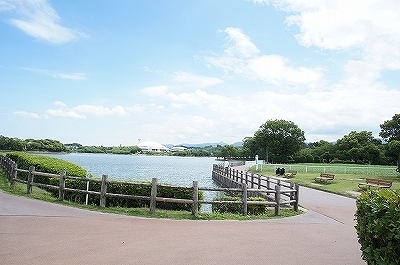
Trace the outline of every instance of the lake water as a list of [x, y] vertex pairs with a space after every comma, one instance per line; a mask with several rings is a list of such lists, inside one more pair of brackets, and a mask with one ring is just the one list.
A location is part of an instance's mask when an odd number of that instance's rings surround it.
[[[217, 187], [212, 178], [212, 164], [221, 163], [214, 158], [202, 157], [186, 157], [164, 156], [145, 156], [105, 154], [92, 154], [72, 153], [70, 154], [53, 154], [49, 156], [58, 158], [72, 162], [85, 168], [91, 174], [97, 177], [104, 175], [108, 175], [109, 179], [126, 181], [127, 180], [134, 180], [151, 182], [152, 178], [157, 178], [159, 183], [169, 184], [188, 187], [192, 187], [194, 181], [198, 181], [199, 187]], [[205, 199], [210, 200], [215, 196], [215, 192], [204, 192]], [[203, 210], [210, 209], [206, 205]]]

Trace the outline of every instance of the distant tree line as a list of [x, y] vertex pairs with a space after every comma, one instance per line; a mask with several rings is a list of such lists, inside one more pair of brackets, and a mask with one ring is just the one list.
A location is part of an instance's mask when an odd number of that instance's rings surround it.
[[[263, 124], [255, 133], [253, 137], [246, 137], [243, 141], [243, 146], [242, 150], [236, 150], [238, 156], [252, 158], [258, 155], [260, 159], [268, 160], [268, 162], [283, 163], [332, 163], [330, 162], [341, 163], [375, 164], [400, 166], [400, 114], [395, 114], [391, 119], [380, 124], [381, 132], [378, 134], [383, 138], [379, 139], [373, 137], [372, 132], [364, 131], [353, 131], [334, 142], [329, 142], [322, 140], [312, 143], [305, 143], [304, 133], [297, 125], [292, 122], [283, 120], [270, 120]], [[228, 151], [228, 146], [224, 148]], [[231, 146], [230, 150], [235, 150]]]
[[11, 151], [32, 151], [55, 152], [67, 152], [68, 148], [63, 144], [57, 140], [47, 139], [35, 140], [37, 139], [27, 139], [23, 140], [16, 138], [11, 138], [0, 135], [0, 150]]
[[114, 147], [94, 146], [84, 146], [78, 143], [63, 144], [56, 140], [46, 139], [42, 140], [10, 138], [0, 135], [0, 150], [32, 151], [67, 152], [94, 153], [130, 154], [146, 153], [152, 155], [162, 155], [208, 157], [218, 157], [228, 159], [248, 159], [253, 160], [257, 154], [260, 159], [275, 163], [347, 163], [393, 165], [400, 166], [400, 114], [395, 114], [391, 119], [380, 124], [381, 131], [379, 135], [381, 139], [373, 137], [372, 132], [366, 131], [353, 131], [334, 142], [330, 142], [323, 140], [311, 143], [305, 143], [304, 131], [291, 121], [281, 120], [269, 120], [260, 126], [253, 136], [244, 138], [242, 147], [227, 145], [208, 146], [200, 148], [189, 147], [185, 150], [173, 152], [143, 152], [136, 146], [118, 146]]
[[189, 157], [210, 157], [218, 155], [219, 150], [222, 149], [220, 145], [215, 146], [195, 147], [186, 147], [186, 149], [178, 151], [162, 152], [142, 151], [139, 147], [135, 146], [118, 146], [114, 147], [96, 146], [84, 146], [78, 143], [74, 143], [70, 144], [65, 144], [71, 152], [84, 153], [99, 153], [122, 154], [135, 154], [158, 155], [167, 155]]

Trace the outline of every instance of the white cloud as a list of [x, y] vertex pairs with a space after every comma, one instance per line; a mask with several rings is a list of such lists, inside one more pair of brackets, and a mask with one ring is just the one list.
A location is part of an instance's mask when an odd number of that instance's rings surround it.
[[224, 81], [218, 78], [203, 76], [188, 73], [181, 71], [179, 71], [174, 73], [173, 78], [174, 80], [187, 87], [187, 86], [191, 87], [204, 88], [212, 86], [219, 84], [224, 83]]
[[281, 87], [294, 86], [301, 86], [313, 89], [323, 86], [324, 82], [324, 70], [320, 67], [309, 68], [305, 67], [296, 67], [286, 58], [275, 54], [265, 55], [259, 55], [260, 52], [247, 36], [243, 34], [240, 29], [228, 28], [225, 32], [229, 33], [231, 38], [239, 39], [241, 41], [235, 41], [225, 52], [222, 56], [205, 57], [205, 61], [211, 65], [223, 69], [229, 76], [229, 72], [254, 80], [259, 80], [265, 83]]
[[64, 102], [60, 101], [56, 101], [55, 100], [54, 105], [61, 107], [67, 107], [67, 106]]
[[242, 33], [241, 29], [237, 28], [229, 27], [224, 30], [224, 32], [228, 34], [228, 40], [229, 40], [228, 44], [229, 46], [225, 51], [226, 54], [233, 57], [237, 56], [247, 58], [249, 58], [257, 56], [259, 52], [260, 52], [258, 48], [253, 44], [248, 36]]
[[48, 70], [39, 69], [31, 68], [22, 68], [25, 70], [37, 73], [42, 75], [46, 75], [51, 76], [55, 78], [65, 79], [78, 81], [81, 80], [85, 80], [86, 78], [85, 74], [83, 73], [62, 73], [54, 71]]
[[19, 111], [15, 112], [14, 111], [14, 115], [22, 117], [26, 117], [38, 119], [42, 118], [40, 116], [40, 115], [37, 114], [33, 112]]
[[[55, 101], [54, 104], [60, 108], [56, 109], [50, 109], [46, 111], [46, 114], [54, 116], [64, 117], [68, 117], [81, 119], [85, 119], [88, 117], [85, 115], [104, 116], [124, 116], [128, 115], [128, 111], [123, 107], [119, 105], [112, 108], [97, 105], [90, 105], [86, 104], [80, 105], [70, 108], [64, 103], [60, 101]], [[133, 107], [130, 109], [138, 111], [138, 108]]]
[[262, 80], [266, 83], [277, 85], [284, 84], [304, 84], [310, 88], [314, 88], [316, 86], [320, 86], [323, 79], [322, 69], [318, 68], [294, 67], [290, 66], [290, 62], [287, 59], [277, 55], [266, 55], [255, 59], [249, 60], [247, 66], [250, 71], [249, 75], [252, 75], [256, 79]]
[[54, 10], [46, 0], [4, 0], [0, 5], [0, 11], [14, 11], [20, 18], [14, 18], [10, 20], [11, 24], [12, 24], [32, 37], [46, 41], [55, 44], [61, 44], [75, 40], [85, 35], [79, 31], [65, 27], [60, 24], [60, 18], [56, 11]]
[[84, 119], [87, 117], [84, 115], [82, 115], [75, 112], [74, 111], [61, 108], [59, 109], [50, 109], [46, 110], [46, 114], [53, 116], [62, 117], [68, 117], [73, 118]]
[[146, 95], [152, 97], [164, 96], [165, 95], [168, 88], [167, 86], [155, 86], [151, 87], [147, 87], [142, 89], [141, 92]]
[[111, 108], [106, 107], [102, 106], [86, 105], [79, 105], [77, 106], [72, 108], [73, 111], [79, 113], [84, 113], [99, 116], [124, 116], [128, 114], [128, 113], [124, 108], [124, 107], [118, 105], [118, 106]]
[[[334, 1], [328, 0], [315, 1], [301, 0], [254, 0], [253, 3], [263, 3], [270, 4], [289, 13], [286, 22], [288, 26], [295, 25], [299, 27], [300, 32], [295, 36], [299, 43], [307, 48], [313, 46], [325, 50], [345, 50], [356, 49], [361, 57], [347, 64], [345, 70], [350, 70], [349, 75], [353, 72], [352, 65], [356, 65], [355, 61], [359, 61], [358, 64], [369, 69], [367, 78], [372, 82], [378, 79], [382, 70], [399, 70], [400, 68], [400, 30], [400, 2], [391, 0], [386, 1], [374, 0], [355, 0], [351, 1], [341, 0]], [[365, 83], [362, 77], [359, 81]]]

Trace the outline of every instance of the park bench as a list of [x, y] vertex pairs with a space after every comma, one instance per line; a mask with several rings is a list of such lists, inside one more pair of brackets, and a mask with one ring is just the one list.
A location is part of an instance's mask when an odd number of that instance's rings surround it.
[[335, 175], [334, 174], [326, 173], [321, 173], [320, 176], [319, 176], [315, 178], [315, 182], [327, 183], [328, 181], [333, 180]]
[[291, 178], [295, 176], [297, 173], [298, 172], [294, 170], [290, 170], [286, 173], [285, 174], [286, 179], [287, 178]]
[[366, 178], [366, 182], [364, 183], [359, 183], [358, 185], [359, 189], [364, 189], [372, 187], [383, 188], [390, 188], [392, 185], [392, 181], [388, 180], [378, 179]]

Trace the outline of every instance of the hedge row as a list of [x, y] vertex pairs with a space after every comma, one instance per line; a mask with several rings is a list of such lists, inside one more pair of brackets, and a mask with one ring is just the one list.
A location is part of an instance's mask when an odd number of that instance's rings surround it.
[[[67, 179], [65, 187], [75, 189], [86, 190], [87, 181], [86, 180], [86, 170], [79, 166], [70, 162], [61, 159], [48, 157], [47, 156], [30, 154], [22, 152], [10, 152], [5, 155], [15, 161], [20, 169], [28, 169], [31, 165], [35, 166], [36, 171], [48, 173], [59, 174], [62, 170], [66, 170], [67, 176], [82, 177], [82, 180], [77, 180]], [[150, 183], [119, 183], [113, 182], [107, 184], [107, 193], [141, 196], [145, 196], [150, 197], [151, 189]], [[193, 190], [181, 187], [163, 186], [158, 186], [157, 193], [157, 197], [187, 199], [192, 199]], [[121, 207], [149, 207], [149, 200], [108, 197], [106, 201], [106, 206]], [[157, 208], [171, 210], [180, 210], [191, 211], [191, 204], [157, 202]], [[64, 198], [79, 203], [85, 203], [86, 199], [86, 194], [65, 191]], [[34, 182], [56, 186], [59, 186], [59, 178], [51, 178], [35, 175]], [[99, 205], [100, 200], [100, 196], [96, 195], [88, 195], [88, 205]], [[100, 192], [101, 188], [101, 183], [91, 181], [89, 189], [92, 191]], [[53, 196], [58, 197], [58, 190], [48, 189]], [[27, 180], [26, 174], [18, 173], [18, 178]], [[204, 196], [203, 192], [199, 190], [199, 200], [203, 200]]]
[[[212, 207], [212, 211], [218, 213], [229, 213], [240, 214], [243, 212], [242, 209], [242, 204], [240, 203], [225, 203], [223, 204], [213, 204]], [[265, 205], [258, 205], [251, 204], [247, 205], [247, 210], [248, 214], [253, 215], [260, 215], [265, 214], [267, 209]], [[222, 196], [214, 198], [214, 201], [241, 201], [242, 199], [241, 197], [231, 196]], [[248, 200], [251, 201], [266, 201], [264, 198], [260, 197], [249, 197]]]
[[61, 170], [66, 170], [67, 175], [72, 176], [81, 177], [85, 177], [87, 173], [85, 169], [71, 162], [56, 158], [54, 158], [42, 155], [37, 155], [21, 152], [9, 152], [5, 155], [17, 163], [18, 168], [28, 170], [31, 165], [35, 166], [35, 170], [37, 171], [56, 174], [60, 174]]
[[379, 191], [373, 190], [367, 191], [360, 195], [357, 201], [356, 221], [357, 220], [356, 228], [362, 252], [363, 258], [369, 264], [391, 264], [396, 265], [400, 264], [400, 190], [395, 191], [387, 189], [383, 189]]

